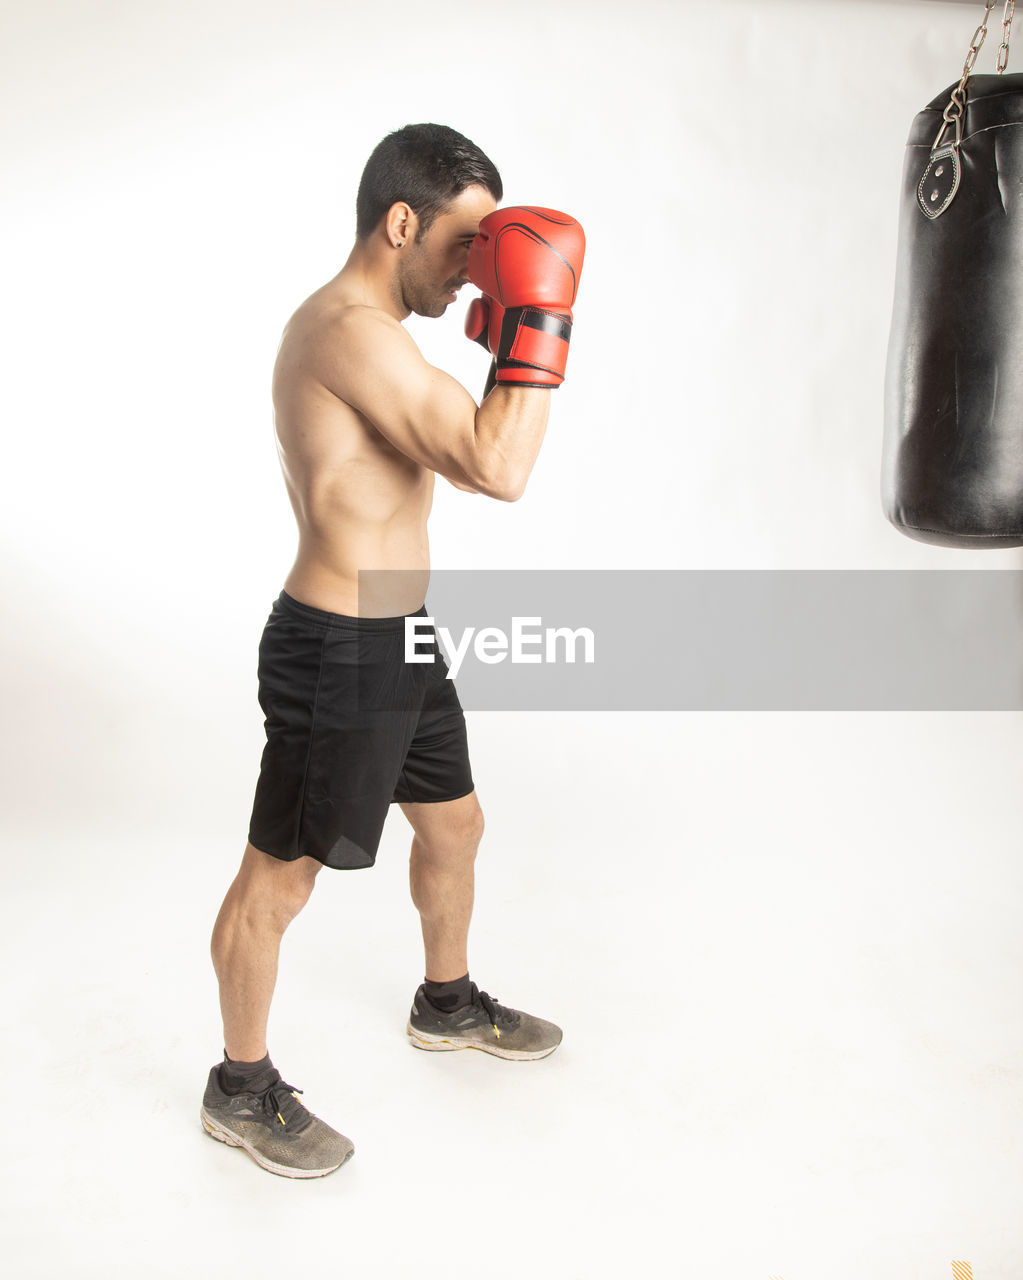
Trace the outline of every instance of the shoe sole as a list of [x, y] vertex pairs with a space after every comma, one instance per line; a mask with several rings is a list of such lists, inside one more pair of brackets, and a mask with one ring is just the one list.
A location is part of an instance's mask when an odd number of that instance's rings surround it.
[[229, 1146], [242, 1149], [262, 1168], [276, 1175], [292, 1178], [307, 1179], [326, 1176], [340, 1168], [354, 1153], [353, 1146], [339, 1163], [326, 1168], [307, 1170], [279, 1164], [264, 1156], [237, 1134], [231, 1131], [214, 1119], [203, 1106], [200, 1111], [200, 1118], [203, 1129], [210, 1137]]
[[505, 1049], [497, 1043], [489, 1044], [469, 1039], [444, 1037], [416, 1029], [409, 1021], [406, 1028], [406, 1033], [414, 1047], [429, 1051], [449, 1051], [465, 1049], [475, 1049], [508, 1060], [538, 1060], [550, 1055], [558, 1048], [557, 1044], [545, 1049], [530, 1051]]

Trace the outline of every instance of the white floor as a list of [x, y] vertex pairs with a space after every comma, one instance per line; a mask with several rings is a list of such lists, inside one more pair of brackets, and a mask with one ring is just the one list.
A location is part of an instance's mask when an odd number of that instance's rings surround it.
[[1017, 1280], [1023, 1273], [1023, 859], [1019, 858], [1021, 719], [1010, 715], [505, 715], [470, 716], [475, 773], [489, 824], [480, 866], [472, 974], [496, 997], [561, 1022], [566, 1040], [554, 1057], [536, 1064], [505, 1063], [479, 1054], [424, 1054], [409, 1047], [402, 1030], [421, 967], [416, 918], [406, 895], [404, 820], [394, 811], [374, 872], [322, 874], [313, 901], [286, 939], [270, 1047], [287, 1080], [357, 1144], [355, 1158], [333, 1177], [306, 1183], [275, 1178], [201, 1133], [196, 1112], [207, 1072], [221, 1048], [207, 933], [239, 853], [246, 814], [222, 814], [222, 830], [182, 812], [156, 832], [118, 818], [76, 831], [73, 815], [46, 815], [46, 832], [9, 831], [3, 940], [7, 1157], [0, 1192], [4, 1273], [20, 1280], [309, 1275], [552, 1277], [719, 1277], [723, 1280], [950, 1280], [952, 1260], [969, 1260], [976, 1280]]

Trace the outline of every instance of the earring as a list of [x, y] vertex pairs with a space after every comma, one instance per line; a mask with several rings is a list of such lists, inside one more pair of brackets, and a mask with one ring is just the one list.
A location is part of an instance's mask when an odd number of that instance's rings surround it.
[[396, 242], [396, 247], [400, 248], [404, 246], [404, 241], [400, 241]]

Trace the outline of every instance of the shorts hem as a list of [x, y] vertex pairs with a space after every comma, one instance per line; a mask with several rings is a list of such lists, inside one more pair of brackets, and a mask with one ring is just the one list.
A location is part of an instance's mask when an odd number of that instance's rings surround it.
[[368, 861], [351, 863], [331, 862], [326, 857], [313, 852], [307, 853], [298, 852], [292, 853], [276, 853], [269, 849], [262, 848], [250, 835], [247, 842], [257, 851], [278, 861], [290, 863], [298, 861], [301, 857], [308, 857], [317, 862], [322, 866], [334, 870], [356, 870], [372, 868], [375, 864], [377, 854], [367, 855]]
[[475, 791], [475, 786], [471, 785], [468, 789], [460, 791], [454, 794], [438, 797], [432, 797], [425, 800], [398, 798], [392, 799], [391, 803], [407, 803], [422, 804], [445, 803], [466, 797]]

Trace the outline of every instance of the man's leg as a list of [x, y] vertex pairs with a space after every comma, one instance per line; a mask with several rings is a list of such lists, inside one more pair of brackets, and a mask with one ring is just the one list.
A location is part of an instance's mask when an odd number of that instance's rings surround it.
[[508, 1059], [539, 1059], [551, 1054], [561, 1041], [562, 1031], [552, 1023], [502, 1005], [468, 981], [467, 938], [473, 905], [475, 856], [483, 830], [483, 816], [474, 793], [456, 801], [400, 804], [414, 831], [410, 864], [410, 886], [421, 920], [426, 961], [426, 983], [416, 992], [406, 1032], [416, 1047], [431, 1050], [478, 1049]]
[[219, 982], [226, 1054], [236, 1062], [256, 1062], [267, 1054], [266, 1034], [269, 1011], [277, 976], [280, 941], [287, 926], [307, 902], [322, 864], [308, 856], [289, 863], [270, 856], [247, 844], [239, 872], [228, 891], [214, 927], [210, 953]]
[[215, 924], [211, 949], [219, 982], [227, 1061], [211, 1068], [200, 1114], [206, 1133], [230, 1146], [243, 1148], [262, 1167], [281, 1176], [304, 1178], [323, 1176], [340, 1167], [353, 1153], [353, 1143], [307, 1110], [270, 1060], [266, 1048], [267, 1021], [276, 979], [280, 940], [288, 924], [307, 902], [321, 864], [306, 856], [289, 863], [272, 858], [247, 844], [240, 870], [226, 896]]
[[467, 939], [474, 898], [474, 862], [484, 826], [483, 817], [476, 795], [472, 793], [457, 800], [434, 803], [402, 803], [401, 808], [414, 830], [410, 862], [410, 888], [413, 901], [420, 914], [425, 954], [425, 977], [432, 982], [451, 982], [468, 973]]

